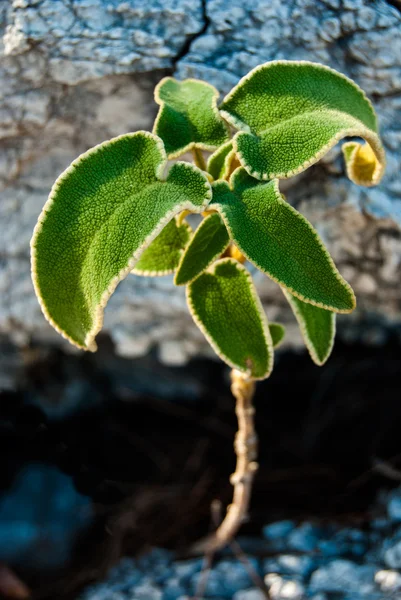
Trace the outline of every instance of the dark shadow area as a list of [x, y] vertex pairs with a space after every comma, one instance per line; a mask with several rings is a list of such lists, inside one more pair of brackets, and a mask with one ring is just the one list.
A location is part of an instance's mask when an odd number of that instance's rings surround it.
[[[17, 389], [0, 393], [0, 447], [1, 465], [0, 532], [1, 560], [11, 566], [34, 591], [34, 599], [72, 599], [83, 584], [98, 579], [121, 555], [139, 553], [154, 545], [172, 548], [181, 552], [210, 528], [210, 502], [217, 497], [226, 505], [232, 496], [228, 477], [234, 468], [233, 440], [236, 428], [234, 408], [228, 385], [228, 370], [217, 362], [196, 359], [186, 368], [163, 368], [152, 355], [135, 361], [116, 357], [109, 341], [103, 338], [98, 354], [68, 355], [56, 349], [29, 348], [24, 353]], [[278, 519], [330, 518], [361, 526], [369, 521], [369, 508], [378, 490], [397, 483], [372, 469], [377, 458], [401, 465], [401, 379], [399, 342], [393, 341], [379, 348], [338, 343], [328, 364], [322, 368], [315, 367], [306, 354], [284, 353], [278, 356], [271, 380], [258, 384], [256, 399], [256, 422], [260, 443], [260, 468], [255, 482], [250, 522], [243, 526], [242, 534], [260, 535], [261, 526]]]

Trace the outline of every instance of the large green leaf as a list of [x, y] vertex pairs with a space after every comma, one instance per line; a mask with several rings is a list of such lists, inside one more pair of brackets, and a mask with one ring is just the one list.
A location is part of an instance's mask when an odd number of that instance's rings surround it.
[[162, 142], [158, 137], [144, 131], [119, 137], [95, 147], [79, 157], [56, 181], [36, 227], [32, 241], [32, 262], [33, 282], [45, 316], [58, 331], [78, 347], [92, 350], [97, 349], [94, 340], [102, 325], [104, 307], [118, 284], [132, 269], [143, 251], [174, 216], [184, 209], [200, 212], [205, 209], [211, 197], [210, 185], [202, 171], [187, 163], [175, 163], [165, 179], [163, 174], [167, 160]]
[[218, 210], [222, 216], [232, 240], [246, 257], [270, 277], [300, 299], [318, 306], [338, 312], [351, 312], [355, 306], [355, 297], [351, 288], [341, 276], [323, 243], [310, 223], [283, 199], [280, 193], [277, 179], [267, 183], [261, 183], [249, 176], [243, 168], [238, 168], [231, 178], [231, 187], [224, 181], [213, 183], [213, 201], [208, 208]]
[[144, 276], [163, 276], [174, 272], [178, 265], [183, 252], [189, 241], [192, 231], [191, 227], [184, 221], [179, 224], [177, 216], [167, 224], [153, 241], [144, 251], [132, 271], [133, 274]]
[[176, 157], [194, 147], [211, 151], [225, 142], [228, 138], [227, 128], [217, 109], [218, 92], [213, 86], [200, 80], [188, 79], [181, 82], [171, 77], [166, 77], [155, 87], [155, 100], [161, 106], [152, 131], [163, 139], [167, 153], [170, 158]]
[[241, 163], [251, 175], [259, 179], [285, 178], [297, 174], [316, 162], [342, 138], [355, 136], [364, 138], [370, 146], [369, 150], [357, 143], [358, 147], [367, 158], [370, 166], [368, 170], [357, 160], [347, 160], [347, 170], [351, 179], [360, 185], [376, 185], [380, 180], [384, 171], [385, 155], [378, 134], [376, 117], [372, 105], [363, 92], [353, 81], [329, 67], [304, 61], [283, 61], [279, 60], [258, 66], [242, 79], [225, 98], [220, 108], [222, 116], [232, 125], [240, 130], [234, 137], [234, 145]]
[[241, 264], [229, 257], [215, 262], [209, 270], [202, 274], [187, 287], [188, 304], [194, 320], [216, 352], [228, 365], [241, 371], [256, 379], [265, 379], [270, 373], [273, 366], [272, 342], [266, 317], [255, 289], [250, 275]]
[[335, 335], [335, 313], [303, 302], [289, 293], [285, 289], [283, 291], [292, 309], [297, 320], [306, 345], [312, 359], [317, 365], [321, 366], [326, 362], [330, 355], [333, 347]]
[[193, 280], [201, 273], [217, 258], [218, 258], [227, 247], [230, 241], [228, 233], [225, 225], [218, 213], [214, 213], [204, 219], [198, 228], [181, 258], [175, 277], [174, 281], [176, 285], [182, 285], [187, 284]]

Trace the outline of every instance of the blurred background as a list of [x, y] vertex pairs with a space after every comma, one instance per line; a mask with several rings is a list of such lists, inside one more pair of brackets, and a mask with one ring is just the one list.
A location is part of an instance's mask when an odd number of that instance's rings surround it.
[[250, 519], [241, 532], [257, 542], [265, 525], [279, 520], [330, 519], [349, 527], [366, 527], [378, 510], [374, 499], [401, 482], [401, 390], [400, 353], [401, 329], [401, 185], [400, 174], [401, 110], [401, 4], [396, 0], [257, 0], [249, 7], [239, 1], [206, 0], [0, 0], [0, 448], [0, 590], [10, 597], [27, 597], [29, 586], [35, 598], [74, 599], [86, 583], [99, 580], [121, 556], [133, 556], [157, 545], [180, 553], [211, 526], [210, 503], [215, 498], [230, 502], [229, 476], [235, 464], [232, 443], [237, 428], [226, 367], [217, 362], [187, 311], [184, 292], [167, 277], [152, 279], [130, 276], [119, 286], [108, 306], [97, 355], [77, 353], [44, 321], [30, 279], [29, 243], [34, 225], [56, 177], [80, 153], [106, 139], [130, 131], [151, 128], [157, 110], [152, 89], [163, 76], [196, 77], [210, 81], [224, 96], [252, 67], [272, 59], [303, 59], [322, 62], [352, 77], [368, 93], [377, 111], [388, 162], [386, 177], [377, 189], [358, 188], [346, 179], [339, 148], [334, 149], [317, 165], [283, 185], [288, 200], [316, 226], [341, 272], [357, 293], [358, 307], [354, 314], [339, 318], [337, 342], [332, 357], [322, 369], [313, 365], [303, 346], [297, 327], [277, 286], [255, 271], [255, 280], [269, 318], [287, 325], [287, 334], [270, 380], [257, 386], [256, 424], [260, 440], [260, 469], [255, 484]]

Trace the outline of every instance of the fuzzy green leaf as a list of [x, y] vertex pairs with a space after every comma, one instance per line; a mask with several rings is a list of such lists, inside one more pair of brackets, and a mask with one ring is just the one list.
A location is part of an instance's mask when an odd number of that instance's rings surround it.
[[335, 314], [330, 311], [316, 307], [310, 304], [305, 303], [293, 296], [285, 290], [283, 291], [291, 307], [298, 322], [301, 332], [310, 355], [313, 361], [320, 366], [326, 362], [330, 355], [333, 347], [335, 335]]
[[155, 100], [160, 106], [153, 130], [163, 140], [169, 158], [176, 157], [194, 147], [211, 151], [225, 142], [228, 138], [228, 130], [217, 109], [217, 101], [219, 94], [217, 90], [209, 84], [200, 80], [188, 79], [182, 82], [170, 77], [166, 77], [155, 87]]
[[222, 179], [226, 177], [229, 173], [232, 163], [235, 157], [235, 153], [233, 147], [232, 140], [230, 140], [222, 145], [212, 154], [210, 156], [207, 163], [207, 170], [212, 176], [214, 180]]
[[218, 213], [214, 213], [204, 219], [198, 228], [181, 258], [175, 277], [174, 284], [179, 285], [188, 284], [204, 271], [212, 262], [222, 254], [227, 247], [230, 240], [226, 227]]
[[187, 163], [174, 163], [165, 179], [163, 174], [167, 161], [162, 141], [148, 132], [139, 132], [121, 136], [93, 148], [81, 156], [57, 179], [37, 224], [31, 244], [33, 282], [45, 316], [60, 333], [78, 347], [93, 350], [97, 349], [94, 340], [102, 325], [104, 307], [118, 284], [132, 269], [144, 250], [176, 214], [185, 209], [200, 212], [204, 210], [211, 197], [210, 185], [202, 171]]
[[360, 137], [366, 140], [370, 146], [356, 144], [363, 155], [368, 155], [369, 169], [365, 168], [366, 159], [362, 161], [355, 160], [347, 162], [347, 171], [352, 180], [361, 185], [376, 185], [384, 173], [385, 159], [384, 151], [377, 133], [377, 121], [372, 105], [363, 92], [353, 81], [329, 67], [304, 61], [274, 61], [256, 67], [237, 84], [224, 100], [220, 108], [222, 116], [232, 125], [240, 130], [234, 137], [234, 147], [241, 163], [251, 175], [259, 179], [283, 178], [292, 176], [304, 170], [316, 162], [344, 137]]
[[283, 325], [276, 323], [269, 323], [269, 328], [272, 340], [273, 346], [273, 348], [277, 348], [281, 343], [283, 340], [285, 336], [285, 328]]
[[153, 241], [144, 251], [132, 271], [133, 274], [143, 276], [161, 276], [173, 273], [178, 265], [182, 254], [189, 241], [192, 231], [191, 227], [185, 221], [179, 225], [177, 216], [167, 224]]
[[267, 320], [250, 275], [241, 264], [229, 257], [215, 262], [210, 269], [202, 274], [187, 287], [187, 298], [189, 307], [194, 320], [216, 352], [228, 365], [241, 371], [256, 379], [265, 379], [270, 373], [273, 366], [273, 355], [271, 338]]
[[355, 306], [355, 297], [351, 288], [341, 276], [323, 243], [310, 223], [283, 199], [280, 193], [277, 179], [267, 183], [261, 183], [249, 176], [243, 168], [238, 168], [231, 178], [232, 189], [226, 182], [216, 182], [213, 186], [213, 201], [208, 207], [219, 211], [223, 218], [232, 240], [248, 259], [275, 281], [306, 302], [338, 312], [351, 312]]

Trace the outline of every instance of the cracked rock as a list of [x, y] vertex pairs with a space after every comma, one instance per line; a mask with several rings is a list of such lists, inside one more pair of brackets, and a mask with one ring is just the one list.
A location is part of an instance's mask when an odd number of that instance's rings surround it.
[[[401, 12], [385, 0], [354, 0], [350, 1], [326, 0], [258, 0], [246, 6], [242, 0], [231, 0], [229, 12], [223, 0], [14, 0], [0, 4], [0, 213], [0, 331], [20, 345], [32, 339], [66, 345], [65, 341], [51, 329], [41, 314], [30, 279], [29, 243], [33, 227], [54, 181], [75, 157], [95, 144], [130, 130], [151, 129], [157, 107], [153, 101], [153, 87], [166, 74], [207, 79], [224, 94], [254, 66], [272, 59], [303, 59], [323, 62], [351, 76], [370, 95], [377, 110], [388, 161], [386, 176], [378, 188], [360, 189], [346, 179], [339, 149], [332, 150], [323, 161], [298, 177], [282, 183], [289, 202], [302, 211], [317, 228], [340, 269], [357, 291], [358, 309], [353, 315], [339, 318], [338, 335], [368, 343], [382, 343], [389, 334], [401, 335], [401, 231], [401, 186], [399, 176], [399, 154], [401, 138]], [[183, 290], [172, 287], [172, 277], [149, 279], [130, 276], [120, 285], [105, 314], [105, 328], [114, 340], [118, 352], [132, 357], [146, 353], [151, 347], [158, 347], [163, 360], [175, 364], [185, 363], [190, 356], [205, 353], [214, 355], [188, 315]], [[252, 271], [270, 320], [280, 320], [288, 326], [287, 342], [298, 348], [302, 343], [294, 320], [278, 287], [261, 274]]]

